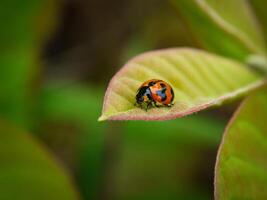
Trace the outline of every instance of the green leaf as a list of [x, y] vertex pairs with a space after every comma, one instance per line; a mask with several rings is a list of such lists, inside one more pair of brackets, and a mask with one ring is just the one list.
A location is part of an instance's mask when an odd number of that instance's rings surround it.
[[37, 82], [36, 76], [39, 72], [39, 58], [42, 42], [46, 39], [53, 29], [57, 20], [55, 19], [58, 1], [48, 0], [26, 0], [22, 2], [18, 0], [5, 0], [1, 2], [0, 13], [0, 25], [1, 29], [0, 34], [0, 52], [1, 50], [0, 59], [0, 116], [10, 121], [18, 123], [25, 126], [30, 126], [31, 124], [30, 114], [32, 110], [34, 90], [37, 84], [33, 87], [33, 82]]
[[[253, 8], [257, 17], [258, 21], [260, 22], [261, 26], [264, 31], [264, 35], [266, 39], [267, 37], [267, 14], [266, 10], [267, 2], [264, 0], [250, 0], [249, 2]], [[265, 43], [266, 45], [266, 41], [265, 39]]]
[[70, 200], [79, 199], [77, 192], [75, 191], [70, 179], [64, 170], [48, 152], [44, 147], [28, 134], [14, 128], [0, 120], [0, 199], [14, 199], [27, 200], [31, 199], [46, 200], [48, 199], [53, 200], [63, 199], [61, 200]]
[[40, 96], [38, 106], [38, 119], [41, 119], [42, 125], [36, 128], [43, 137], [49, 135], [52, 139], [54, 134], [58, 134], [58, 129], [52, 130], [55, 124], [59, 127], [63, 124], [67, 124], [71, 127], [75, 127], [73, 131], [73, 138], [75, 144], [70, 151], [78, 153], [74, 157], [77, 158], [78, 163], [74, 163], [77, 169], [75, 176], [79, 184], [79, 188], [82, 194], [85, 199], [97, 199], [99, 190], [102, 183], [100, 178], [103, 170], [104, 148], [105, 148], [106, 140], [107, 124], [97, 122], [96, 120], [101, 109], [101, 95], [103, 92], [103, 88], [91, 87], [80, 84], [74, 83], [71, 81], [63, 81], [53, 80], [45, 83]]
[[266, 172], [267, 164], [267, 126], [266, 122], [267, 116], [267, 87], [265, 87], [248, 97], [240, 107], [229, 124], [226, 130], [218, 153], [215, 174], [215, 195], [217, 199], [267, 199], [267, 176]]
[[44, 41], [55, 27], [56, 23], [57, 23], [56, 14], [60, 1], [46, 0], [26, 0], [22, 2], [18, 0], [8, 1], [10, 0], [3, 0], [0, 9], [0, 24], [1, 30], [0, 35], [1, 51], [6, 52], [13, 53], [13, 51], [21, 50], [25, 47], [27, 51], [29, 47], [37, 47], [40, 51], [40, 43]]
[[248, 1], [240, 0], [226, 0], [222, 1], [212, 0], [171, 0], [185, 19], [189, 24], [194, 34], [200, 41], [203, 46], [207, 49], [225, 56], [239, 59], [244, 61], [248, 55], [253, 54], [266, 55], [266, 48], [261, 30], [249, 4]]
[[0, 116], [10, 121], [25, 125], [29, 125], [29, 111], [31, 106], [32, 100], [32, 89], [31, 85], [33, 76], [36, 72], [33, 61], [33, 52], [29, 50], [25, 47], [25, 49], [18, 51], [14, 51], [11, 53], [2, 53], [0, 56], [0, 65], [2, 66], [0, 69]]
[[[146, 53], [135, 58], [130, 61], [114, 76], [110, 83], [106, 92], [103, 108], [102, 115], [99, 119], [100, 121], [108, 119], [115, 120], [163, 120], [172, 119], [190, 114], [214, 105], [219, 105], [224, 101], [228, 99], [233, 99], [249, 90], [259, 86], [263, 82], [259, 76], [242, 64], [235, 61], [194, 49], [180, 48], [182, 49], [169, 49]], [[174, 105], [170, 108], [155, 108], [145, 111], [134, 106], [136, 91], [143, 82], [153, 78], [163, 80], [167, 82], [173, 87], [175, 96], [174, 101]]]

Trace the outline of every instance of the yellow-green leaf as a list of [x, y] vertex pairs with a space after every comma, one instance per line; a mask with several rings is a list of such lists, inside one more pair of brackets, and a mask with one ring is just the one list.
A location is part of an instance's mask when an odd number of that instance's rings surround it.
[[224, 134], [224, 136], [218, 153], [215, 174], [215, 195], [216, 199], [267, 199], [267, 172], [266, 174], [267, 166], [267, 120], [267, 88], [265, 85], [263, 88], [249, 96], [243, 103], [235, 114]]
[[225, 0], [221, 1], [215, 0], [171, 0], [188, 23], [194, 34], [200, 41], [203, 46], [207, 49], [225, 56], [239, 59], [243, 61], [251, 54], [257, 54], [262, 55], [266, 54], [266, 48], [261, 28], [260, 28], [248, 1], [242, 0]]
[[[241, 94], [262, 84], [261, 77], [250, 70], [245, 66], [238, 62], [198, 50], [186, 48], [174, 49], [161, 50], [143, 54], [129, 61], [112, 79], [106, 91], [102, 114], [99, 121], [108, 119], [115, 120], [163, 120], [172, 119], [193, 113], [211, 106], [220, 104], [225, 100], [234, 98]], [[170, 108], [153, 108], [147, 111], [147, 112], [134, 106], [136, 91], [143, 82], [153, 78], [163, 80], [167, 82], [173, 87], [175, 96], [174, 101], [174, 105]]]

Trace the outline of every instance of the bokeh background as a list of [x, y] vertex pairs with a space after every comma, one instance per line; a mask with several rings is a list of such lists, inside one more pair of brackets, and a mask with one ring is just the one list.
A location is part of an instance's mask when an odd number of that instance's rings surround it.
[[105, 89], [112, 76], [129, 58], [145, 51], [176, 46], [189, 46], [201, 48], [177, 11], [168, 1], [156, 0], [115, 0], [111, 1], [97, 0], [23, 0], [2, 0], [0, 8], [0, 136], [0, 199], [42, 199], [139, 200], [213, 199], [213, 174], [216, 154], [222, 133], [233, 109], [205, 111], [185, 118], [162, 122], [96, 122], [100, 115]]

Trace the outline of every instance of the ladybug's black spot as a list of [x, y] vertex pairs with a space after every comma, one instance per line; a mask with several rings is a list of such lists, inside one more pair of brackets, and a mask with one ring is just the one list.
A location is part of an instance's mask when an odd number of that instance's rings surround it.
[[164, 83], [160, 83], [160, 84], [162, 88], [166, 88], [166, 85]]
[[150, 86], [152, 86], [156, 84], [156, 83], [152, 81], [147, 84]]
[[174, 97], [174, 93], [172, 87], [171, 89], [171, 93], [172, 97], [171, 98], [171, 103], [173, 101]]
[[153, 80], [155, 81], [150, 81], [148, 84], [148, 86], [153, 86], [157, 83], [162, 81], [160, 80]]
[[158, 94], [161, 98], [161, 101], [165, 101], [167, 99], [166, 92], [166, 88], [162, 88], [164, 89], [157, 91], [157, 96]]
[[146, 95], [150, 101], [151, 99], [152, 101], [152, 97], [150, 93], [147, 93]]

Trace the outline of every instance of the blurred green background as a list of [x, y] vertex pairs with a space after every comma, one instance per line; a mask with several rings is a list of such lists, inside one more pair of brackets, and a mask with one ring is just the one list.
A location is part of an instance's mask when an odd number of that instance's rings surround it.
[[208, 111], [188, 117], [164, 122], [97, 122], [101, 109], [105, 89], [111, 77], [130, 57], [148, 50], [177, 46], [188, 46], [199, 47], [198, 42], [194, 40], [180, 16], [168, 1], [154, 0], [115, 0], [111, 1], [91, 0], [65, 0], [27, 0], [23, 1], [13, 0], [3, 0], [0, 7], [0, 128], [0, 199], [23, 200], [39, 199], [138, 200], [206, 199], [213, 199], [213, 175], [216, 152], [223, 130], [233, 109]]

